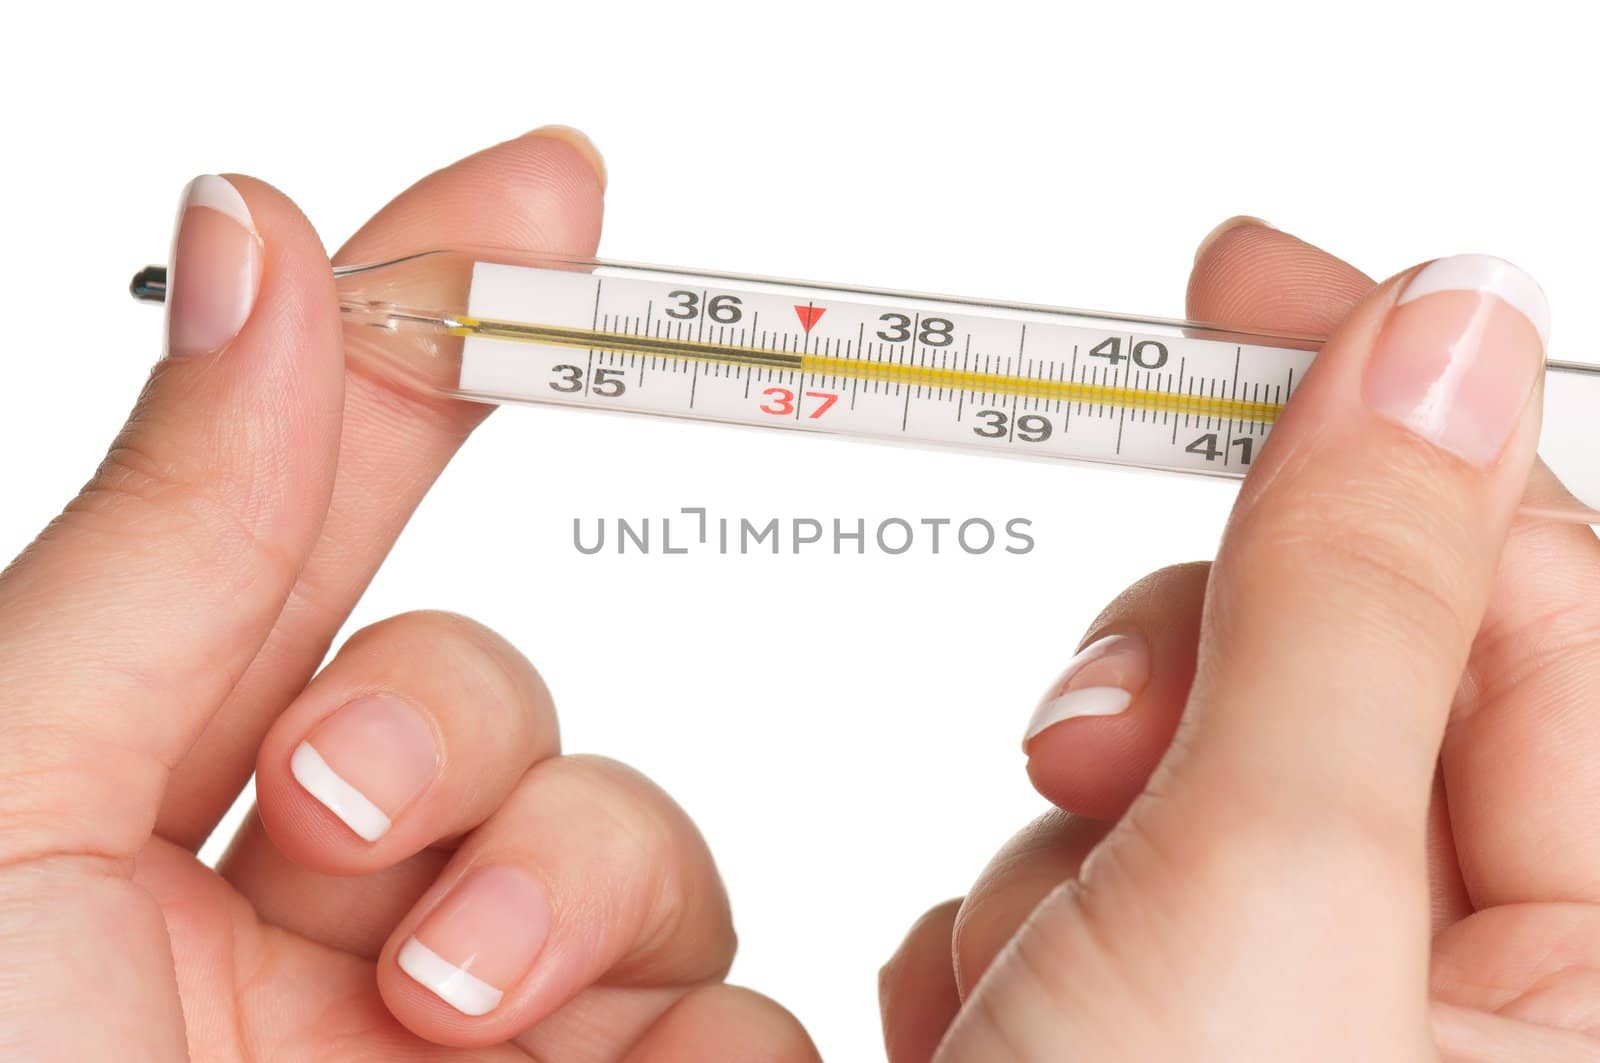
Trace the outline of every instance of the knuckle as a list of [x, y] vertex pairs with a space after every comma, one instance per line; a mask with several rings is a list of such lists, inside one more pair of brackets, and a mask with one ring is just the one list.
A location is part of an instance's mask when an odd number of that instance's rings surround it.
[[1167, 592], [1177, 589], [1203, 588], [1211, 567], [1211, 561], [1189, 561], [1166, 566], [1151, 573], [1133, 585], [1129, 592], [1139, 591], [1144, 593]]
[[201, 572], [227, 595], [242, 592], [268, 577], [274, 585], [291, 583], [300, 566], [295, 550], [263, 534], [275, 494], [270, 486], [210, 469], [199, 472], [162, 458], [141, 443], [137, 433], [128, 433], [111, 448], [92, 479], [66, 509], [59, 521], [91, 536], [105, 538], [114, 549], [125, 550], [130, 539], [176, 545], [184, 557], [184, 567]]
[[1460, 577], [1472, 564], [1460, 527], [1474, 518], [1455, 512], [1460, 507], [1421, 505], [1415, 496], [1404, 498], [1395, 484], [1367, 487], [1345, 484], [1335, 492], [1297, 492], [1292, 504], [1255, 508], [1235, 525], [1230, 574], [1245, 579], [1304, 586], [1336, 611], [1361, 602], [1363, 618], [1381, 634], [1423, 645], [1438, 644], [1442, 632], [1453, 641], [1468, 638], [1475, 628], [1478, 603], [1462, 589], [1472, 585]]
[[721, 1015], [736, 1007], [759, 1023], [759, 1039], [752, 1039], [776, 1063], [812, 1063], [819, 1059], [816, 1048], [801, 1022], [780, 1004], [752, 990], [734, 986], [719, 986], [716, 991], [725, 998], [718, 1010]]
[[1582, 702], [1571, 696], [1596, 674], [1600, 649], [1600, 582], [1583, 572], [1571, 580], [1545, 580], [1537, 603], [1490, 612], [1474, 645], [1456, 708], [1457, 723], [1464, 722], [1478, 713], [1515, 700], [1550, 698], [1552, 704]]
[[[735, 1058], [734, 1045], [760, 1046], [749, 1054], [737, 1054], [738, 1059], [759, 1059], [765, 1063], [815, 1063], [821, 1058], [801, 1023], [780, 1004], [752, 990], [721, 983], [712, 983], [692, 989], [668, 1012], [664, 1022], [717, 1032], [713, 1056], [697, 1056], [693, 1058]], [[651, 1054], [650, 1059], [665, 1057]]]
[[1356, 801], [1329, 810], [1310, 831], [1303, 815], [1284, 811], [1253, 814], [1216, 847], [1216, 860], [1226, 881], [1234, 887], [1232, 895], [1249, 905], [1249, 898], [1312, 898], [1371, 891], [1382, 897], [1395, 897], [1416, 877], [1418, 854], [1424, 852], [1425, 840], [1421, 824], [1375, 802]]
[[1424, 849], [1423, 825], [1378, 801], [1329, 799], [1316, 802], [1322, 813], [1308, 821], [1304, 803], [1271, 799], [1277, 784], [1246, 785], [1227, 799], [1250, 809], [1247, 815], [1233, 815], [1225, 832], [1194, 832], [1193, 821], [1223, 816], [1222, 805], [1204, 798], [1180, 807], [1175, 797], [1136, 809], [1117, 830], [1114, 845], [1103, 846], [1091, 875], [1086, 876], [1087, 898], [1102, 913], [1117, 910], [1116, 925], [1152, 928], [1169, 940], [1193, 935], [1196, 929], [1232, 925], [1239, 934], [1269, 933], [1275, 913], [1310, 904], [1327, 911], [1360, 910], [1407, 895], [1417, 880], [1417, 862]]
[[1170, 608], [1174, 600], [1190, 600], [1198, 604], [1202, 599], [1211, 568], [1210, 561], [1194, 561], [1166, 566], [1141, 578], [1116, 597], [1096, 618], [1092, 629], [1097, 630], [1125, 616]]
[[970, 989], [964, 1012], [956, 1021], [957, 1036], [983, 1046], [982, 1058], [1027, 1063], [1052, 1057], [1060, 1042], [1049, 1048], [1041, 1043], [1040, 1032], [1071, 1028], [1082, 1015], [1093, 1010], [1093, 987], [1102, 981], [1086, 975], [1103, 964], [1088, 951], [1093, 945], [1084, 938], [1082, 921], [1071, 909], [1079, 886], [1068, 882], [1051, 895], [1047, 918], [1039, 910], [1005, 946], [979, 985]]
[[1495, 662], [1494, 669], [1476, 668], [1482, 679], [1496, 678], [1505, 686], [1515, 686], [1533, 675], [1561, 673], [1595, 659], [1600, 648], [1600, 617], [1591, 601], [1562, 604], [1526, 615], [1513, 624], [1499, 625], [1486, 631], [1477, 648], [1478, 658]]
[[951, 949], [953, 968], [958, 990], [963, 998], [970, 995], [1014, 935], [1020, 921], [1029, 909], [1001, 910], [989, 898], [975, 897], [961, 909], [951, 931]]
[[886, 995], [902, 966], [916, 961], [930, 944], [935, 951], [942, 951], [947, 958], [952, 957], [952, 946], [956, 940], [957, 920], [964, 903], [964, 898], [954, 898], [926, 910], [910, 926], [890, 957], [885, 961], [879, 972], [879, 995]]
[[341, 655], [353, 653], [370, 662], [369, 666], [402, 671], [420, 666], [449, 675], [463, 689], [477, 693], [476, 703], [507, 707], [515, 718], [529, 725], [541, 724], [551, 717], [550, 695], [537, 670], [511, 643], [485, 625], [457, 613], [435, 610], [417, 610], [386, 618], [354, 633], [341, 650]]
[[155, 807], [168, 781], [167, 769], [147, 756], [130, 755], [126, 747], [101, 745], [93, 770], [80, 755], [99, 741], [89, 734], [75, 734], [68, 749], [63, 749], [60, 722], [11, 721], [0, 730], [0, 768], [6, 783], [0, 806], [6, 827], [0, 834], [0, 869], [56, 855], [89, 856], [125, 871], [128, 859], [148, 838], [148, 827], [103, 814], [105, 808], [126, 805]]
[[585, 820], [592, 837], [599, 838], [607, 851], [637, 868], [655, 868], [683, 835], [688, 819], [671, 798], [642, 774], [618, 761], [595, 755], [578, 754], [565, 756], [540, 766], [547, 776], [540, 785], [562, 793], [561, 802]]
[[497, 635], [485, 627], [459, 614], [440, 610], [414, 610], [388, 617], [362, 628], [350, 637], [349, 644], [358, 645], [377, 640], [401, 642], [409, 648], [414, 644], [428, 644], [436, 647], [441, 643], [475, 646], [482, 638], [498, 639]]
[[705, 978], [724, 975], [737, 946], [724, 890], [707, 845], [685, 812], [662, 790], [642, 774], [617, 761], [597, 756], [573, 755], [551, 763], [562, 782], [565, 802], [584, 818], [590, 836], [616, 867], [616, 880], [625, 883], [637, 907], [641, 936], [634, 952], [634, 964], [643, 968], [659, 956], [672, 953], [689, 933], [717, 941], [718, 947], [701, 951], [706, 958]]

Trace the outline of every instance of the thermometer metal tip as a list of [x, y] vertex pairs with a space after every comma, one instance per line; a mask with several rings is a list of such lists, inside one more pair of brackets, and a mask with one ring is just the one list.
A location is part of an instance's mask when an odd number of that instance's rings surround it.
[[165, 266], [149, 265], [138, 271], [130, 281], [129, 290], [135, 299], [147, 302], [164, 303], [166, 294], [168, 271]]

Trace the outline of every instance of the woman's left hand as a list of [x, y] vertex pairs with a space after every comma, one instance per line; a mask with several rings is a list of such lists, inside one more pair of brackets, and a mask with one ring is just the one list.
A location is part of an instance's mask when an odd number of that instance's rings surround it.
[[[1519, 521], [1494, 566], [1493, 559], [1530, 454], [1526, 439], [1498, 466], [1481, 475], [1358, 410], [1338, 379], [1381, 327], [1384, 297], [1362, 273], [1312, 246], [1251, 219], [1236, 219], [1203, 245], [1190, 280], [1189, 317], [1235, 328], [1338, 337], [1334, 363], [1308, 400], [1350, 420], [1334, 426], [1302, 408], [1261, 453], [1216, 562], [1163, 569], [1134, 585], [1105, 610], [1027, 728], [1028, 775], [1055, 807], [1005, 844], [967, 895], [931, 910], [913, 928], [880, 980], [884, 1025], [891, 1063], [949, 1060], [1074, 1060], [1406, 1059], [1579, 1061], [1600, 1058], [1600, 772], [1600, 544], [1587, 526]], [[1531, 499], [1561, 491], [1546, 469], [1533, 467]]]

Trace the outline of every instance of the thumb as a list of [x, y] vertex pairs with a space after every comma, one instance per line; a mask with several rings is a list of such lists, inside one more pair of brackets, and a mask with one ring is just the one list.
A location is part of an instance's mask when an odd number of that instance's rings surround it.
[[1208, 588], [1196, 679], [1179, 733], [1145, 791], [1072, 884], [1045, 901], [993, 969], [945, 1047], [948, 1059], [1010, 1060], [1015, 1045], [1082, 1044], [1081, 1058], [1398, 1058], [1431, 1052], [1426, 1013], [1429, 914], [1425, 842], [1430, 789], [1445, 721], [1536, 451], [1547, 312], [1538, 285], [1512, 265], [1483, 256], [1460, 256], [1407, 271], [1367, 297], [1326, 345], [1258, 460], [1234, 511]]
[[327, 258], [307, 221], [283, 195], [250, 178], [205, 176], [190, 184], [181, 207], [171, 263], [166, 353], [101, 467], [80, 495], [0, 577], [0, 751], [1, 865], [43, 853], [91, 853], [119, 858], [130, 857], [147, 839], [167, 773], [255, 653], [281, 609], [326, 513], [337, 457], [343, 381], [338, 308]]

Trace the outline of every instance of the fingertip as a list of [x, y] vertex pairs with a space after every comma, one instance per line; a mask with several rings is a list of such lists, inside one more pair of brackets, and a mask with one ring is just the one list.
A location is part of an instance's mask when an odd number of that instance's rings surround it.
[[778, 1002], [746, 988], [714, 983], [691, 990], [661, 1016], [623, 1058], [623, 1063], [692, 1063], [712, 1059], [741, 1063], [815, 1063], [821, 1057], [801, 1022]]
[[311, 221], [291, 198], [275, 186], [261, 179], [240, 173], [226, 172], [215, 176], [219, 183], [232, 190], [249, 219], [252, 231], [270, 247], [276, 245], [285, 253], [296, 255], [296, 265], [303, 267], [305, 257], [316, 257], [327, 270], [315, 276], [316, 281], [325, 281], [325, 290], [331, 293], [335, 290], [325, 248]]
[[434, 1043], [474, 1048], [501, 1042], [542, 1023], [590, 987], [657, 989], [708, 984], [724, 977], [736, 944], [725, 892], [703, 839], [682, 809], [644, 776], [618, 763], [593, 757], [563, 757], [544, 762], [529, 771], [488, 821], [471, 832], [438, 878], [396, 925], [379, 954], [377, 975], [380, 992], [392, 1014], [407, 1028]]
[[1086, 858], [1113, 827], [1112, 821], [1051, 810], [1025, 827], [1006, 842], [980, 874], [961, 907], [952, 929], [953, 972], [962, 1000], [969, 998], [993, 963], [1040, 903], [1063, 883], [1076, 879]]
[[1069, 662], [1062, 674], [1051, 687], [1030, 719], [1023, 740], [1024, 751], [1041, 734], [1073, 719], [1117, 716], [1126, 711], [1148, 682], [1150, 671], [1150, 651], [1146, 639], [1137, 629], [1100, 636], [1079, 650]]
[[1141, 704], [1139, 713], [1131, 712], [1150, 682], [1152, 656], [1146, 637], [1135, 628], [1095, 638], [1070, 660], [1061, 677], [1050, 687], [1028, 724], [1023, 743], [1029, 777], [1041, 794], [1060, 807], [1091, 816], [1114, 816], [1133, 800], [1164, 744], [1164, 736], [1152, 734], [1151, 704]]
[[878, 987], [881, 1025], [889, 1063], [927, 1063], [960, 1007], [961, 999], [954, 964], [954, 929], [964, 898], [954, 898], [927, 911], [912, 925], [899, 947], [879, 972]]
[[1097, 819], [1116, 819], [1134, 800], [1166, 750], [1177, 727], [1193, 676], [1200, 619], [1210, 567], [1203, 562], [1165, 567], [1134, 584], [1109, 605], [1095, 621], [1089, 638], [1049, 689], [1030, 721], [1023, 744], [1029, 778], [1038, 792], [1060, 808]]
[[1170, 719], [1156, 718], [1148, 711], [1139, 715], [1083, 720], [1052, 728], [1029, 743], [1025, 770], [1034, 789], [1058, 808], [1094, 819], [1116, 819], [1132, 804], [1162, 756], [1176, 726], [1176, 713]]
[[217, 185], [231, 189], [260, 249], [261, 261], [254, 312], [240, 331], [241, 338], [254, 331], [314, 333], [314, 339], [272, 344], [299, 363], [295, 373], [282, 382], [304, 394], [303, 410], [321, 408], [342, 411], [344, 364], [339, 354], [342, 343], [337, 291], [329, 257], [317, 231], [298, 205], [279, 189], [263, 180], [239, 173], [224, 173], [215, 178]]
[[380, 259], [388, 255], [442, 247], [507, 247], [574, 256], [592, 255], [598, 242], [603, 211], [604, 168], [597, 151], [582, 133], [567, 127], [542, 127], [472, 154], [422, 178], [390, 202], [342, 247], [334, 259], [343, 263]]
[[232, 344], [254, 311], [261, 287], [263, 241], [243, 195], [224, 177], [204, 173], [188, 183], [183, 190], [164, 283], [166, 312], [166, 355], [170, 358], [188, 358], [220, 352]]
[[1251, 215], [1241, 214], [1225, 219], [1210, 230], [1201, 240], [1197, 246], [1193, 262], [1197, 264], [1206, 256], [1210, 249], [1229, 233], [1239, 229], [1248, 227], [1275, 228], [1263, 219]]
[[283, 853], [300, 866], [327, 874], [367, 874], [391, 867], [425, 848], [468, 831], [487, 818], [530, 767], [559, 750], [559, 728], [549, 695], [532, 664], [487, 627], [455, 614], [423, 611], [394, 616], [357, 632], [275, 722], [258, 749], [256, 773], [258, 809], [263, 826]]
[[530, 131], [526, 136], [532, 138], [543, 138], [556, 141], [569, 147], [589, 166], [598, 182], [601, 192], [605, 191], [608, 181], [608, 172], [602, 155], [591, 139], [581, 131], [573, 127], [561, 124], [549, 124]]
[[1371, 278], [1336, 257], [1299, 238], [1250, 216], [1239, 216], [1223, 222], [1201, 242], [1190, 276], [1185, 307], [1189, 319], [1241, 329], [1314, 337], [1326, 336], [1375, 285]]

